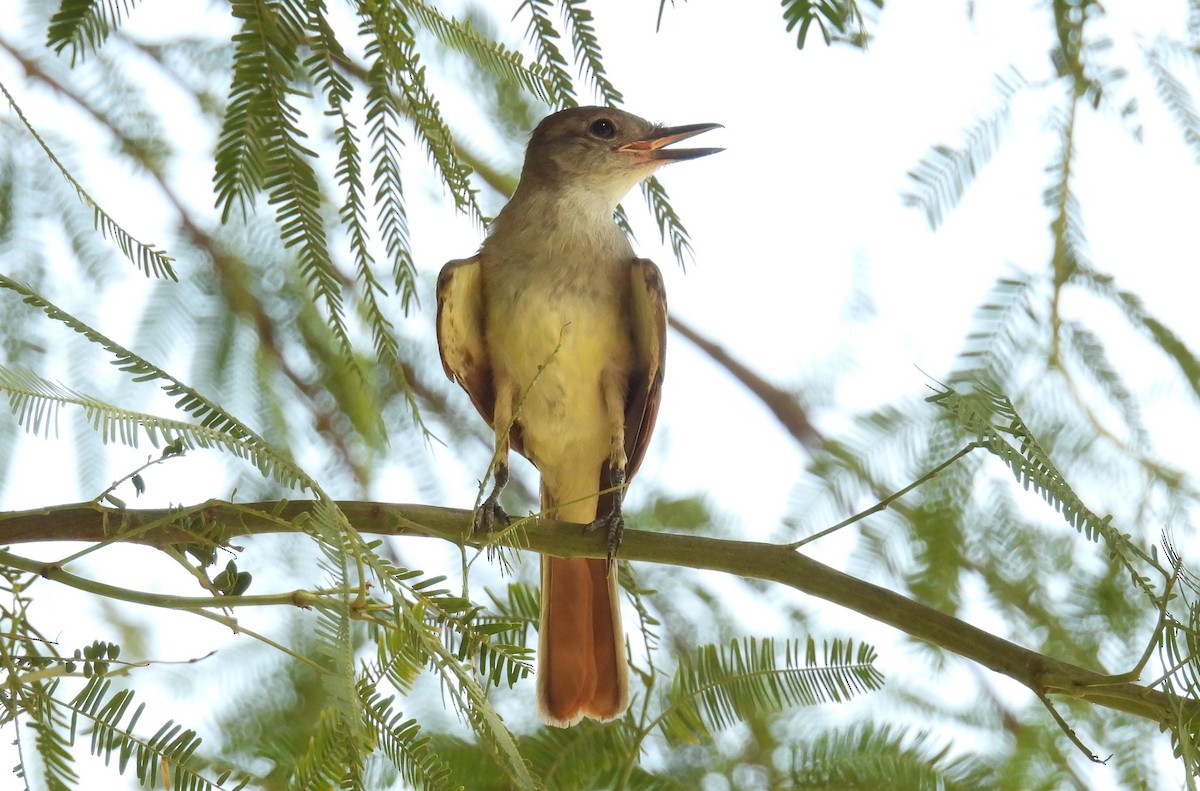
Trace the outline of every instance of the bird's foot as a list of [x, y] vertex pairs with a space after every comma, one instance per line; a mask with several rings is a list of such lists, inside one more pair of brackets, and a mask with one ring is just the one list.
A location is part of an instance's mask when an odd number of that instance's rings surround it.
[[612, 507], [610, 512], [607, 516], [599, 517], [584, 528], [585, 533], [603, 529], [606, 535], [606, 567], [608, 573], [612, 573], [616, 553], [621, 543], [625, 525], [622, 509], [622, 504], [626, 477], [623, 464], [614, 463], [609, 471], [609, 484], [614, 490], [612, 494]]
[[489, 494], [476, 509], [473, 522], [473, 530], [475, 534], [490, 535], [496, 528], [498, 523], [501, 528], [507, 527], [510, 521], [510, 517], [500, 505], [499, 499], [509, 479], [509, 470], [506, 462], [502, 461], [496, 465], [494, 472], [494, 486]]
[[498, 529], [505, 529], [512, 519], [498, 503], [498, 492], [494, 492], [491, 496], [485, 499], [476, 510], [473, 523], [473, 535], [487, 537], [485, 554], [489, 560], [495, 560], [498, 552], [497, 545], [490, 537]]
[[608, 516], [597, 518], [584, 528], [584, 532], [588, 533], [604, 529], [606, 536], [606, 564], [610, 574], [614, 563], [616, 554], [621, 543], [625, 524], [625, 520], [618, 504]]
[[490, 496], [480, 504], [474, 515], [473, 529], [475, 534], [487, 535], [492, 533], [498, 525], [502, 528], [507, 527], [510, 522], [511, 518], [500, 505], [497, 498]]

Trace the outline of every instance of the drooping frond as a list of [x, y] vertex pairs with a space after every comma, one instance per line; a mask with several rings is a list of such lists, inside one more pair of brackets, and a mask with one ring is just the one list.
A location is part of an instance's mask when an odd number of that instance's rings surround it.
[[[392, 282], [400, 296], [403, 309], [407, 311], [417, 295], [417, 274], [411, 251], [401, 169], [403, 141], [398, 129], [408, 120], [445, 179], [458, 208], [479, 219], [482, 215], [469, 180], [470, 169], [460, 161], [449, 131], [441, 117], [432, 96], [423, 95], [423, 83], [414, 80], [404, 70], [417, 68], [417, 60], [412, 50], [412, 33], [403, 17], [394, 14], [394, 9], [373, 8], [361, 11], [359, 32], [368, 38], [366, 54], [370, 62], [367, 78], [368, 90], [365, 106], [375, 204], [381, 236], [391, 264]], [[364, 240], [356, 251], [356, 272], [363, 291], [363, 310], [371, 330], [377, 360], [386, 368], [408, 401], [412, 415], [420, 422], [392, 325], [380, 300], [384, 292], [371, 270]], [[365, 190], [360, 173], [357, 137], [350, 132], [348, 122], [342, 136], [339, 175], [349, 195], [342, 214], [356, 211], [353, 196], [361, 196]]]
[[[265, 4], [249, 0], [235, 0], [231, 11], [242, 27], [234, 38], [236, 44], [229, 100], [216, 151], [215, 184], [223, 221], [227, 220], [235, 204], [245, 213], [257, 194], [265, 191], [268, 204], [274, 207], [281, 238], [286, 247], [295, 248], [297, 267], [317, 302], [324, 306], [326, 321], [347, 360], [356, 360], [344, 313], [342, 281], [330, 255], [322, 210], [322, 189], [313, 165], [318, 155], [303, 143], [308, 136], [301, 126], [301, 113], [296, 101], [301, 95], [296, 83], [306, 67], [315, 70], [317, 80], [334, 93], [345, 86], [339, 75], [330, 76], [329, 58], [320, 53], [301, 65], [298, 46], [322, 20], [309, 18], [308, 9], [290, 2]], [[355, 361], [351, 367], [363, 377]]]
[[296, 108], [287, 103], [294, 92], [288, 85], [296, 70], [296, 41], [303, 27], [297, 19], [289, 20], [252, 1], [242, 0], [231, 5], [233, 16], [241, 21], [242, 28], [236, 36], [230, 92], [216, 149], [214, 184], [223, 222], [228, 220], [235, 205], [246, 216], [255, 196], [265, 185], [271, 157], [280, 146], [295, 145], [294, 136], [303, 134], [295, 126]]
[[470, 170], [459, 158], [448, 126], [442, 116], [439, 103], [426, 84], [425, 71], [414, 48], [413, 32], [406, 17], [394, 5], [376, 5], [360, 8], [360, 31], [368, 40], [366, 52], [372, 74], [372, 86], [397, 91], [401, 102], [399, 106], [437, 169], [457, 208], [478, 221], [482, 216], [475, 193], [470, 183]]
[[[811, 25], [816, 22], [827, 45], [837, 42], [844, 43], [864, 49], [872, 38], [867, 31], [863, 15], [856, 0], [782, 0], [783, 16], [789, 32], [797, 26], [797, 47], [802, 49]], [[868, 0], [878, 8], [883, 8], [883, 0]]]
[[524, 12], [529, 15], [529, 22], [526, 28], [526, 37], [534, 46], [538, 66], [542, 69], [548, 90], [548, 103], [555, 107], [569, 107], [577, 104], [572, 78], [567, 70], [567, 62], [556, 42], [561, 37], [551, 17], [552, 0], [522, 0], [513, 18]]
[[472, 728], [483, 746], [503, 772], [518, 787], [533, 787], [534, 780], [513, 736], [495, 710], [479, 677], [494, 686], [506, 680], [509, 685], [529, 674], [528, 651], [524, 646], [502, 642], [494, 637], [512, 630], [512, 625], [503, 621], [480, 618], [480, 611], [464, 599], [439, 586], [444, 577], [428, 577], [420, 571], [398, 568], [374, 554], [363, 557], [391, 601], [390, 618], [376, 625], [377, 662], [367, 670], [373, 678], [386, 678], [402, 691], [410, 688], [420, 667], [426, 664], [439, 674], [445, 696]]
[[[631, 729], [617, 724], [602, 725], [586, 720], [570, 728], [542, 728], [522, 742], [523, 752], [538, 770], [547, 789], [619, 788], [618, 777], [634, 747]], [[632, 789], [643, 786], [631, 785]]]
[[5, 86], [0, 82], [0, 90], [28, 132], [39, 144], [49, 159], [73, 188], [82, 202], [92, 210], [94, 224], [106, 238], [112, 237], [124, 255], [148, 277], [179, 279], [171, 265], [173, 260], [163, 252], [134, 238], [127, 232], [106, 212], [97, 203], [61, 162], [38, 132], [29, 122]]
[[579, 63], [582, 74], [588, 78], [597, 92], [603, 104], [616, 107], [623, 101], [623, 97], [607, 77], [603, 63], [599, 41], [595, 33], [592, 13], [582, 0], [561, 0], [563, 17], [572, 40], [575, 60]]
[[408, 225], [400, 166], [403, 141], [399, 134], [399, 126], [402, 120], [402, 110], [389, 86], [388, 71], [382, 60], [378, 60], [373, 64], [369, 77], [370, 87], [366, 101], [368, 130], [371, 143], [371, 157], [374, 167], [373, 180], [382, 236], [392, 262], [393, 279], [406, 309], [416, 296], [415, 269], [410, 250]]
[[[305, 66], [325, 94], [326, 100], [337, 120], [334, 136], [337, 147], [337, 163], [335, 175], [346, 194], [338, 215], [349, 236], [349, 246], [353, 259], [362, 315], [370, 330], [377, 360], [397, 374], [399, 381], [404, 382], [404, 374], [398, 363], [401, 353], [392, 322], [387, 316], [381, 302], [388, 294], [375, 275], [369, 244], [366, 191], [362, 175], [361, 146], [351, 115], [352, 87], [340, 68], [347, 58], [334, 32], [325, 18], [314, 14], [310, 21], [317, 34], [309, 40], [315, 53], [305, 61]], [[416, 273], [409, 253], [406, 229], [397, 235], [391, 225], [393, 218], [389, 216], [387, 246], [393, 260], [393, 273], [406, 309], [415, 289]], [[394, 208], [394, 203], [388, 202], [388, 209]]]
[[470, 57], [474, 62], [502, 78], [513, 82], [531, 93], [542, 101], [552, 105], [551, 87], [540, 66], [526, 63], [520, 53], [509, 49], [502, 43], [482, 36], [469, 25], [455, 18], [448, 18], [437, 9], [420, 0], [406, 0], [405, 8], [409, 15], [435, 36], [441, 43]]
[[1110, 403], [1119, 410], [1122, 425], [1129, 433], [1138, 447], [1145, 447], [1149, 441], [1149, 434], [1142, 420], [1140, 406], [1118, 370], [1112, 363], [1099, 336], [1079, 321], [1068, 319], [1060, 323], [1059, 330], [1063, 353], [1084, 369], [1092, 381], [1107, 398]]
[[845, 729], [828, 731], [809, 741], [798, 743], [791, 751], [789, 775], [796, 788], [848, 788], [943, 789], [947, 791], [996, 788], [996, 780], [982, 764], [969, 756], [951, 757], [951, 745], [935, 746], [926, 732], [913, 734], [906, 729], [889, 726], [858, 725]]
[[1194, 67], [1198, 66], [1197, 53], [1191, 48], [1182, 46], [1161, 37], [1154, 45], [1143, 49], [1144, 59], [1154, 80], [1156, 93], [1177, 124], [1196, 161], [1200, 163], [1200, 112], [1196, 107], [1192, 93], [1170, 67], [1167, 59], [1186, 60]]
[[711, 740], [713, 732], [753, 717], [781, 711], [788, 707], [830, 701], [841, 702], [862, 693], [880, 688], [884, 678], [874, 664], [875, 654], [872, 646], [836, 640], [823, 646], [823, 660], [818, 659], [815, 641], [809, 637], [806, 646], [798, 640], [785, 641], [780, 652], [774, 640], [749, 638], [724, 646], [709, 645], [698, 648], [694, 655], [682, 655], [668, 695], [665, 709], [659, 720], [659, 729], [672, 745]]
[[364, 714], [373, 730], [380, 748], [408, 785], [433, 791], [455, 788], [449, 779], [450, 769], [431, 748], [429, 737], [421, 733], [420, 726], [416, 719], [403, 719], [403, 713], [393, 711], [394, 696], [385, 698], [375, 690], [372, 684], [360, 681], [357, 688]]
[[[312, 478], [293, 462], [241, 421], [212, 401], [160, 368], [145, 360], [53, 304], [27, 286], [0, 274], [0, 287], [13, 291], [23, 297], [25, 303], [41, 310], [51, 319], [60, 322], [102, 348], [113, 358], [111, 362], [135, 382], [159, 381], [161, 389], [175, 400], [175, 406], [199, 422], [194, 424], [130, 412], [85, 397], [77, 403], [87, 408], [95, 426], [105, 431], [107, 436], [133, 442], [138, 428], [150, 432], [155, 426], [161, 431], [169, 430], [201, 447], [222, 447], [253, 462], [264, 473], [275, 477], [287, 486], [302, 486], [320, 494], [320, 489]], [[39, 418], [56, 408], [35, 405], [30, 413], [38, 427], [43, 424]], [[28, 398], [58, 398], [44, 393], [29, 392]], [[158, 435], [149, 433], [152, 440]]]
[[82, 59], [87, 49], [96, 50], [121, 23], [123, 18], [129, 15], [137, 0], [61, 0], [59, 8], [51, 18], [48, 28], [47, 45], [59, 53], [69, 47], [72, 67]]
[[[66, 718], [67, 708], [54, 697], [58, 684], [35, 682], [24, 686], [18, 693], [28, 716], [25, 726], [34, 732], [34, 747], [42, 765], [42, 778], [47, 788], [53, 791], [65, 791], [78, 787], [79, 777], [74, 765], [74, 757], [71, 751], [72, 743], [69, 733], [69, 723]], [[5, 725], [16, 719], [16, 711], [10, 709], [0, 719]], [[19, 621], [14, 618], [5, 618], [6, 626], [16, 626]], [[13, 773], [20, 777], [26, 769], [18, 764]], [[8, 651], [1, 651], [6, 662], [13, 658]]]
[[901, 196], [905, 203], [923, 210], [931, 228], [936, 229], [941, 223], [947, 212], [956, 206], [982, 169], [991, 159], [998, 147], [1010, 117], [1012, 97], [1027, 83], [1014, 69], [1007, 74], [995, 76], [996, 91], [1001, 103], [990, 115], [980, 119], [963, 133], [964, 142], [961, 147], [936, 145], [907, 176], [913, 182], [912, 189]]
[[145, 707], [144, 702], [129, 712], [135, 696], [133, 691], [125, 689], [112, 692], [110, 680], [97, 676], [91, 680], [77, 696], [66, 705], [72, 712], [71, 734], [75, 733], [77, 720], [83, 719], [91, 725], [91, 752], [111, 766], [115, 759], [117, 769], [123, 774], [131, 762], [134, 774], [143, 787], [152, 788], [159, 785], [183, 791], [215, 791], [222, 788], [243, 789], [252, 779], [247, 776], [236, 777], [230, 784], [231, 773], [226, 770], [210, 780], [201, 773], [201, 762], [193, 757], [202, 743], [196, 732], [168, 720], [150, 737], [137, 736], [133, 733]]
[[[392, 81], [397, 78], [396, 61], [400, 59], [395, 53], [388, 57], [377, 40], [379, 36], [400, 33], [412, 36], [403, 26], [391, 29], [400, 22], [377, 11], [375, 16], [363, 15], [359, 31], [371, 38], [368, 48], [368, 57], [372, 59], [367, 79], [366, 120], [370, 144], [370, 158], [373, 164], [372, 180], [381, 234], [392, 266], [392, 280], [400, 295], [405, 311], [416, 296], [416, 270], [411, 253], [401, 171], [403, 140], [398, 132], [404, 121], [404, 109], [392, 87]], [[377, 358], [392, 364], [399, 358], [389, 341], [394, 340], [389, 324], [385, 331], [377, 332], [375, 338]], [[368, 311], [376, 311], [382, 320], [382, 312], [372, 294], [368, 299]], [[348, 171], [341, 179], [349, 182], [350, 175]]]
[[1200, 399], [1200, 359], [1177, 333], [1152, 314], [1146, 307], [1142, 299], [1132, 292], [1119, 288], [1111, 276], [1088, 268], [1076, 270], [1075, 282], [1104, 297], [1120, 310], [1130, 323], [1147, 334], [1160, 350], [1176, 365], [1195, 395]]
[[174, 452], [197, 448], [218, 448], [251, 463], [265, 475], [273, 478], [286, 487], [313, 488], [313, 483], [305, 472], [255, 437], [228, 431], [226, 426], [189, 423], [121, 408], [46, 380], [32, 373], [0, 366], [0, 391], [8, 395], [11, 408], [19, 423], [31, 433], [49, 436], [51, 431], [57, 431], [58, 412], [62, 406], [77, 406], [84, 409], [87, 421], [105, 443], [116, 442], [137, 448], [143, 434], [155, 448], [175, 446]]
[[659, 229], [662, 241], [669, 242], [677, 262], [681, 268], [686, 268], [687, 260], [693, 258], [694, 253], [690, 241], [690, 237], [679, 216], [670, 205], [666, 191], [657, 177], [652, 177], [641, 182], [640, 187], [647, 205], [653, 214]]
[[[350, 113], [349, 103], [352, 97], [352, 86], [340, 67], [347, 59], [344, 50], [329, 22], [322, 15], [311, 13], [308, 21], [315, 34], [308, 40], [313, 53], [303, 64], [307, 72], [322, 91], [336, 121], [334, 136], [337, 147], [336, 177], [347, 192], [338, 216], [349, 233], [351, 249], [360, 280], [364, 277], [361, 270], [369, 265], [370, 256], [367, 246], [366, 214], [359, 151], [360, 145]], [[370, 292], [379, 288], [367, 268], [365, 287]]]
[[949, 376], [949, 383], [981, 381], [990, 387], [996, 387], [1007, 381], [1027, 352], [1043, 333], [1040, 317], [1034, 306], [1035, 280], [1027, 273], [1013, 272], [997, 278], [981, 304], [975, 309], [970, 328]]

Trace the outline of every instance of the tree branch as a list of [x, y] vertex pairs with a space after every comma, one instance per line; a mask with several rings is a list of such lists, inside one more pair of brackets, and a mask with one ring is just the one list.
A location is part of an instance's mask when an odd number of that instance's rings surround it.
[[811, 423], [804, 408], [800, 405], [794, 395], [775, 386], [768, 382], [734, 357], [720, 345], [706, 337], [673, 314], [669, 319], [669, 325], [707, 354], [710, 358], [743, 385], [769, 409], [793, 438], [812, 454], [824, 444], [824, 437]]
[[[651, 532], [626, 529], [618, 558], [710, 570], [775, 582], [848, 608], [947, 650], [1022, 683], [1040, 697], [1050, 694], [1066, 695], [1172, 726], [1181, 712], [1185, 720], [1200, 719], [1200, 703], [1067, 663], [1022, 647], [886, 589], [845, 574], [782, 545]], [[215, 500], [184, 509], [119, 510], [90, 503], [48, 507], [29, 511], [0, 513], [0, 545], [47, 541], [92, 541], [119, 540], [159, 547], [199, 541], [196, 533], [181, 526], [185, 518], [219, 535], [222, 542], [238, 536], [290, 531], [290, 522], [314, 508], [311, 501], [270, 502], [238, 504]], [[430, 506], [339, 500], [337, 505], [360, 533], [438, 537], [461, 545], [471, 523], [471, 511]], [[542, 519], [532, 521], [501, 536], [503, 544], [556, 556], [605, 557], [604, 535], [582, 533], [578, 525]], [[466, 543], [481, 545], [485, 541], [470, 537]]]

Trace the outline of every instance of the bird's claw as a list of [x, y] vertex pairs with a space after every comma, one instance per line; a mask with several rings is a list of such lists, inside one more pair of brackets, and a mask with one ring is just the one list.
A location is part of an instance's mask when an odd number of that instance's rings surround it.
[[494, 531], [499, 521], [501, 527], [507, 527], [511, 519], [498, 502], [498, 498], [490, 496], [480, 504], [474, 515], [473, 530], [475, 534], [488, 535]]
[[606, 562], [607, 568], [611, 572], [615, 559], [616, 553], [621, 543], [625, 524], [624, 517], [618, 507], [611, 513], [604, 517], [597, 518], [584, 528], [584, 532], [588, 533], [603, 529], [606, 535]]
[[489, 537], [486, 543], [486, 554], [489, 560], [494, 560], [497, 553], [497, 545], [489, 538], [498, 527], [502, 529], [509, 525], [511, 518], [500, 505], [497, 497], [489, 496], [480, 505], [474, 514], [473, 529], [474, 535], [479, 536]]
[[494, 471], [494, 485], [491, 491], [478, 507], [475, 512], [472, 525], [474, 534], [483, 535], [490, 535], [495, 529], [499, 521], [501, 527], [507, 527], [510, 522], [510, 518], [500, 505], [499, 499], [509, 479], [509, 469], [506, 461], [502, 460], [496, 463]]

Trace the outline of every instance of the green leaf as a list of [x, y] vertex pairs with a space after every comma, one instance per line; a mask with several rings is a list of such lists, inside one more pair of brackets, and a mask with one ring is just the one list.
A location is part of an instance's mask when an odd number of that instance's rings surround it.
[[[797, 27], [797, 47], [802, 49], [811, 25], [815, 22], [820, 29], [826, 45], [836, 42], [849, 44], [860, 49], [865, 48], [871, 38], [866, 29], [862, 13], [856, 0], [782, 0], [783, 16], [789, 32]], [[883, 8], [883, 0], [869, 0], [876, 8]]]
[[828, 701], [841, 702], [862, 693], [879, 689], [884, 678], [874, 665], [875, 652], [869, 645], [837, 641], [823, 645], [823, 659], [818, 660], [815, 642], [810, 637], [806, 646], [797, 640], [787, 641], [778, 647], [773, 639], [744, 638], [741, 642], [732, 641], [726, 646], [707, 645], [681, 657], [659, 723], [659, 729], [671, 745], [707, 742], [716, 731], [749, 719], [776, 713], [793, 706], [809, 706]]
[[122, 17], [129, 14], [136, 0], [61, 0], [59, 7], [52, 17], [48, 28], [47, 45], [59, 53], [68, 48], [71, 52], [71, 66], [81, 60], [86, 48], [98, 49], [108, 37], [122, 23]]
[[923, 210], [932, 230], [939, 227], [948, 211], [955, 207], [983, 168], [997, 151], [1010, 117], [1012, 98], [1028, 84], [1014, 69], [1006, 75], [995, 77], [996, 92], [1000, 100], [999, 107], [989, 115], [979, 120], [963, 133], [964, 143], [961, 147], [936, 145], [907, 176], [912, 183], [910, 191], [903, 193], [902, 198], [905, 203]]

